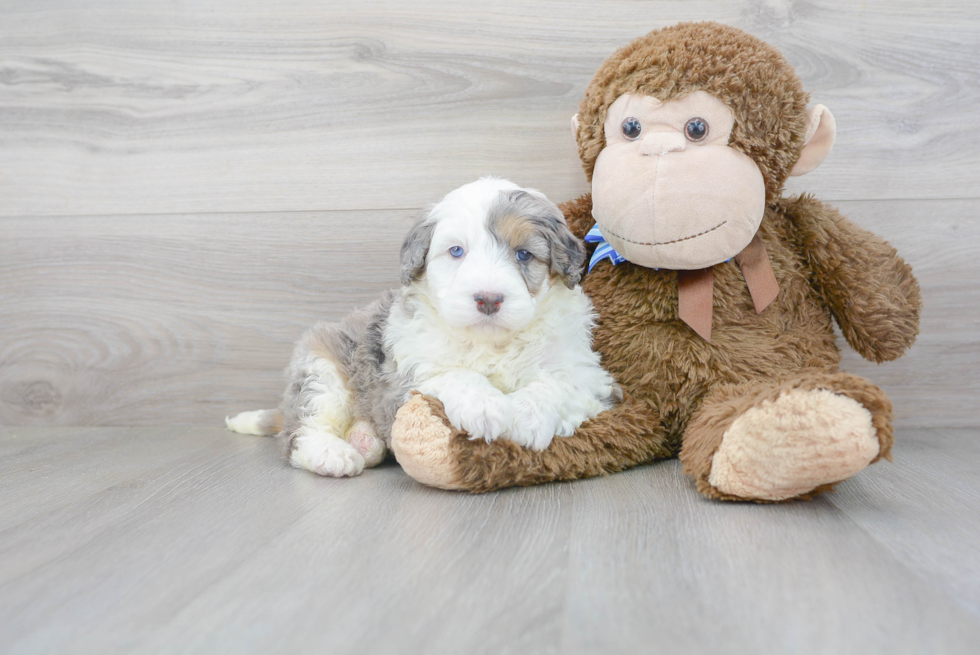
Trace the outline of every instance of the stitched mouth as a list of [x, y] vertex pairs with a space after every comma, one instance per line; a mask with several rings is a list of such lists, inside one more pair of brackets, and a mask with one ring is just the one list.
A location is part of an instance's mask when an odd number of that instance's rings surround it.
[[727, 224], [727, 219], [711, 228], [696, 234], [681, 238], [663, 242], [641, 242], [632, 240], [617, 234], [605, 228], [601, 228], [603, 232], [607, 232], [613, 236], [627, 242], [638, 245], [651, 246], [668, 245], [694, 239], [712, 232]]

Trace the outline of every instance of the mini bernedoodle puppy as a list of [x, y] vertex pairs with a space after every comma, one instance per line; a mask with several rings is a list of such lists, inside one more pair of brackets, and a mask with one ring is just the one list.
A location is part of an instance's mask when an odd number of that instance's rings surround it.
[[440, 398], [450, 421], [474, 438], [505, 438], [532, 449], [545, 449], [555, 436], [570, 436], [581, 423], [621, 400], [621, 391], [591, 348], [591, 334], [595, 318], [590, 301], [578, 286], [585, 257], [584, 245], [569, 231], [561, 211], [541, 193], [498, 178], [485, 178], [454, 190], [424, 214], [407, 235], [401, 250], [401, 289], [385, 292], [377, 302], [346, 317], [341, 323], [318, 322], [299, 341], [287, 371], [288, 383], [280, 409], [245, 412], [225, 421], [231, 430], [245, 434], [278, 435], [293, 466], [327, 476], [352, 476], [383, 461], [396, 413], [414, 390]]

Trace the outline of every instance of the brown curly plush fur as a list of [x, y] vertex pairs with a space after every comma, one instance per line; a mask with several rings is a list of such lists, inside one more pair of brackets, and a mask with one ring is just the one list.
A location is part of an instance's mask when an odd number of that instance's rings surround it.
[[[582, 101], [578, 137], [582, 162], [588, 176], [604, 144], [603, 129], [606, 108], [624, 92], [641, 92], [666, 100], [701, 88], [731, 106], [736, 118], [730, 144], [752, 157], [765, 175], [768, 206], [758, 233], [768, 251], [779, 286], [778, 298], [759, 315], [735, 261], [714, 266], [714, 312], [711, 343], [700, 338], [677, 317], [677, 272], [602, 261], [582, 281], [599, 315], [593, 343], [627, 395], [623, 404], [582, 425], [573, 437], [559, 438], [544, 452], [533, 452], [502, 440], [490, 444], [471, 441], [455, 430], [449, 443], [445, 486], [477, 492], [610, 473], [660, 458], [678, 456], [702, 493], [712, 498], [733, 499], [707, 483], [713, 456], [732, 421], [749, 408], [791, 389], [826, 389], [854, 399], [870, 412], [880, 445], [879, 457], [889, 457], [892, 442], [891, 405], [884, 393], [869, 381], [837, 371], [840, 358], [831, 323], [836, 319], [848, 343], [866, 358], [879, 362], [896, 358], [916, 339], [921, 301], [918, 285], [909, 268], [885, 241], [849, 222], [835, 210], [808, 196], [780, 198], [783, 185], [803, 146], [807, 97], [790, 65], [768, 45], [736, 29], [711, 23], [677, 25], [642, 37], [615, 53], [601, 66]], [[592, 226], [591, 197], [587, 195], [562, 205], [570, 228], [581, 238]], [[437, 401], [428, 402], [434, 420], [446, 420]], [[801, 496], [808, 497], [832, 487], [826, 484]]]

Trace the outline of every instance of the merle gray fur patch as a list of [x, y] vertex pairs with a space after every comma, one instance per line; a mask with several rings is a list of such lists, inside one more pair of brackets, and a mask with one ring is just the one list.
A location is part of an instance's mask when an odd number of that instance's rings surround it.
[[374, 303], [345, 317], [341, 323], [319, 322], [305, 333], [297, 345], [286, 373], [287, 385], [280, 408], [283, 424], [279, 439], [287, 456], [291, 453], [297, 433], [305, 420], [315, 416], [317, 395], [324, 384], [332, 384], [333, 380], [323, 379], [324, 373], [317, 360], [327, 360], [334, 364], [337, 373], [345, 378], [353, 402], [353, 421], [364, 420], [371, 424], [386, 446], [390, 446], [391, 430], [397, 411], [405, 401], [415, 382], [398, 374], [394, 360], [384, 345], [384, 331], [393, 306], [401, 301], [397, 291], [388, 290]]
[[[489, 210], [487, 220], [488, 229], [498, 242], [513, 250], [526, 249], [533, 255], [533, 261], [517, 263], [531, 292], [535, 294], [543, 282], [547, 270], [560, 277], [569, 288], [573, 288], [581, 280], [586, 254], [584, 244], [569, 229], [561, 211], [556, 205], [544, 197], [521, 190], [503, 192]], [[534, 260], [546, 263], [546, 271], [534, 265]]]

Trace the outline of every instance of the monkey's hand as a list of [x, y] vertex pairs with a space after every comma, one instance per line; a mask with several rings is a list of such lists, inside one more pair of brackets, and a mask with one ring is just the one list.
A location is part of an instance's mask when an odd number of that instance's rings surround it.
[[856, 226], [828, 205], [804, 195], [797, 198], [782, 200], [783, 208], [796, 229], [797, 245], [811, 273], [811, 282], [822, 296], [849, 344], [866, 359], [880, 363], [898, 358], [914, 341], [918, 333], [921, 308], [920, 289], [911, 269], [888, 243], [881, 238]]

